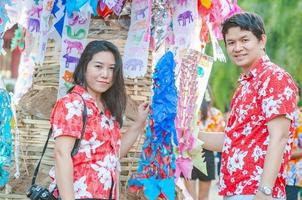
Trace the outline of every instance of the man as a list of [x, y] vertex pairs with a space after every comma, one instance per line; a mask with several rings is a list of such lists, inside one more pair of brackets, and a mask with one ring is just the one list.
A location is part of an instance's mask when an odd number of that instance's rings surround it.
[[239, 13], [229, 18], [223, 23], [222, 30], [224, 40], [228, 54], [233, 63], [241, 68], [243, 72], [239, 79], [239, 85], [234, 95], [231, 103], [230, 112], [224, 133], [208, 134], [200, 133], [200, 139], [205, 142], [204, 148], [213, 151], [222, 151], [222, 160], [220, 180], [220, 195], [224, 195], [224, 200], [270, 200], [274, 199], [278, 200], [285, 199], [285, 181], [284, 168], [289, 158], [291, 141], [293, 129], [293, 115], [296, 105], [296, 97], [297, 89], [291, 77], [287, 72], [270, 61], [265, 51], [266, 38], [263, 21], [258, 15], [251, 13]]

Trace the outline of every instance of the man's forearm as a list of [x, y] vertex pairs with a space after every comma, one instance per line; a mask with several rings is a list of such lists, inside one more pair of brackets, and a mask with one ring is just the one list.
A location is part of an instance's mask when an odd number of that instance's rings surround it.
[[283, 116], [279, 116], [281, 117], [277, 117], [272, 120], [268, 122], [269, 142], [264, 163], [263, 172], [261, 179], [261, 186], [268, 186], [272, 188], [273, 188], [274, 184], [279, 172], [283, 157], [285, 148], [287, 144], [289, 135], [290, 124], [290, 120], [289, 120]]
[[282, 138], [278, 140], [270, 140], [265, 159], [262, 177], [261, 178], [261, 182], [260, 184], [264, 186], [268, 186], [272, 188], [274, 187], [275, 181], [278, 175], [282, 161], [285, 148], [285, 147], [287, 143], [287, 138]]
[[198, 138], [204, 142], [203, 148], [212, 151], [221, 152], [223, 147], [224, 139], [224, 133], [222, 132], [200, 132], [198, 136]]

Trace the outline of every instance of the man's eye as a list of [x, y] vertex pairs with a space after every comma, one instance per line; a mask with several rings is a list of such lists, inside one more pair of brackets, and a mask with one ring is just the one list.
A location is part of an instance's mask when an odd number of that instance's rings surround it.
[[233, 45], [235, 43], [233, 42], [227, 42], [227, 45]]

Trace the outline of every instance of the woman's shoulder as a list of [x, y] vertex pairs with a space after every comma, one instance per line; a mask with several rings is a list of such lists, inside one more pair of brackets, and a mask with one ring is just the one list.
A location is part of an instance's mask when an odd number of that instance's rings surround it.
[[81, 102], [83, 97], [85, 100], [84, 95], [85, 97], [85, 92], [84, 88], [81, 87], [76, 85], [72, 90], [57, 100], [57, 102], [68, 103], [66, 102], [71, 102], [77, 100], [81, 100]]

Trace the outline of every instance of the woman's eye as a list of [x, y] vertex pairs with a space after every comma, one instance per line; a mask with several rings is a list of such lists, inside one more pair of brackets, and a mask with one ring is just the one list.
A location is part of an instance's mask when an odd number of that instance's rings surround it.
[[113, 71], [115, 68], [116, 67], [110, 67], [109, 69]]

